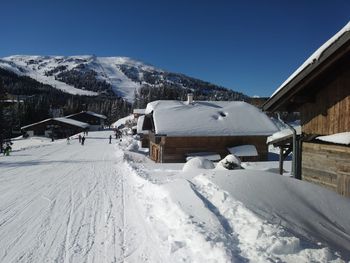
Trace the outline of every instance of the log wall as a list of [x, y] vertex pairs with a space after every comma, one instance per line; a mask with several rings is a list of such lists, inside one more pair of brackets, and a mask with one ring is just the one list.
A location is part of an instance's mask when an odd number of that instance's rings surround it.
[[333, 71], [325, 76], [316, 83], [314, 88], [317, 92], [312, 92], [307, 96], [312, 96], [314, 101], [311, 103], [305, 103], [300, 107], [301, 117], [301, 121], [303, 133], [310, 134], [326, 135], [343, 132], [350, 131], [350, 63], [348, 60], [336, 68], [336, 72]]
[[186, 154], [190, 153], [203, 152], [214, 152], [220, 154], [221, 158], [224, 158], [229, 152], [226, 148], [240, 145], [251, 144], [256, 146], [259, 156], [257, 157], [245, 157], [243, 161], [266, 161], [268, 156], [268, 150], [266, 142], [267, 136], [239, 136], [235, 137], [229, 136], [222, 136], [218, 137], [163, 137], [162, 142], [162, 154], [163, 162], [185, 162]]
[[304, 142], [302, 149], [302, 179], [311, 182], [315, 183], [337, 192], [342, 195], [350, 197], [350, 147], [346, 146], [332, 145], [328, 144], [310, 143]]

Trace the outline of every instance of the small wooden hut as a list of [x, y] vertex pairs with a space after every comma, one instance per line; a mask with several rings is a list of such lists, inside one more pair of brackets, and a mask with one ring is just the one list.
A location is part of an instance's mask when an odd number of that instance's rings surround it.
[[89, 124], [74, 120], [63, 117], [58, 118], [52, 118], [48, 119], [35, 123], [21, 127], [21, 130], [29, 136], [43, 136], [58, 139], [67, 137], [89, 129]]
[[251, 145], [255, 146], [257, 152], [257, 156], [247, 157], [242, 157], [244, 161], [253, 160], [267, 160], [268, 152], [266, 141], [266, 137], [277, 131], [277, 128], [271, 120], [260, 110], [250, 104], [243, 102], [211, 101], [194, 101], [190, 100], [186, 102], [180, 101], [156, 101], [152, 102], [147, 105], [145, 118], [143, 124], [143, 130], [149, 130], [149, 136], [150, 158], [157, 162], [184, 162], [187, 156], [204, 156], [207, 154], [212, 156], [219, 155], [223, 158], [230, 153], [228, 149], [236, 146]]
[[104, 128], [104, 123], [107, 118], [105, 115], [98, 114], [94, 112], [88, 111], [83, 111], [78, 113], [77, 113], [67, 116], [66, 117], [66, 118], [73, 119], [79, 121], [84, 122], [89, 124], [89, 130], [92, 131], [103, 130]]

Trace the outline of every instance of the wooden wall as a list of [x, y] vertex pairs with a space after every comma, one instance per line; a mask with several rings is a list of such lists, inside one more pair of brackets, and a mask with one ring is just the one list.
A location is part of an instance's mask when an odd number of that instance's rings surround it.
[[305, 103], [300, 108], [302, 129], [305, 134], [313, 134], [326, 135], [343, 132], [350, 131], [350, 61], [348, 60], [335, 69], [325, 75], [315, 83], [313, 88], [316, 92], [309, 92], [308, 96], [312, 96], [314, 101], [311, 103]]
[[337, 192], [342, 195], [350, 197], [350, 147], [336, 145], [304, 142], [302, 149], [302, 179], [311, 182], [318, 184]]
[[254, 157], [250, 160], [260, 161], [267, 160], [268, 152], [266, 141], [267, 136], [239, 136], [235, 137], [229, 136], [222, 136], [218, 137], [163, 137], [161, 143], [162, 147], [161, 151], [162, 151], [163, 162], [185, 162], [186, 154], [190, 153], [203, 152], [215, 152], [220, 154], [223, 159], [228, 153], [227, 148], [240, 145], [251, 144], [255, 145], [259, 154], [258, 158]]

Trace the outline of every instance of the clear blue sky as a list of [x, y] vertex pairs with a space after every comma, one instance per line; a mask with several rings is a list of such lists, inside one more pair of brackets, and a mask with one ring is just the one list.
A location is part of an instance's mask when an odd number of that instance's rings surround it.
[[350, 19], [350, 0], [334, 0], [330, 1], [314, 0], [258, 0], [252, 1], [192, 0], [128, 0], [116, 1], [98, 0], [94, 1], [84, 0], [22, 0], [5, 1], [0, 2], [0, 57], [18, 54], [39, 55], [71, 55], [94, 54], [98, 56], [128, 56], [170, 71], [182, 73], [252, 95], [268, 96], [310, 55], [321, 45], [343, 27]]

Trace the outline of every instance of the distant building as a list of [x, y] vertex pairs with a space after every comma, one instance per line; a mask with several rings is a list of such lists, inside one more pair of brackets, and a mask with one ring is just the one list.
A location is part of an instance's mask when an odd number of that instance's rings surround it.
[[[149, 136], [150, 158], [157, 162], [184, 162], [187, 156], [194, 156], [198, 155], [203, 156], [207, 154], [211, 156], [219, 155], [223, 158], [230, 153], [228, 149], [237, 146], [252, 145], [256, 147], [257, 156], [242, 156], [242, 160], [267, 160], [267, 155], [268, 151], [266, 143], [266, 138], [278, 130], [271, 120], [261, 111], [255, 107], [245, 102], [209, 101], [194, 101], [190, 96], [187, 102], [179, 101], [167, 101], [163, 100], [151, 102], [147, 105], [145, 118], [142, 125], [142, 130], [149, 130]], [[245, 148], [251, 148], [251, 146]]]
[[105, 123], [104, 123], [107, 118], [106, 116], [89, 111], [84, 111], [77, 113], [67, 116], [66, 117], [66, 118], [73, 119], [79, 121], [84, 122], [89, 124], [89, 130], [92, 131], [103, 130], [104, 128]]
[[60, 118], [52, 118], [48, 119], [28, 125], [21, 127], [21, 130], [29, 136], [43, 136], [58, 139], [67, 137], [89, 129], [89, 124], [78, 121], [62, 117]]
[[133, 112], [134, 118], [136, 119], [141, 116], [144, 115], [145, 115], [145, 109], [134, 109]]
[[343, 195], [350, 196], [350, 70], [350, 21], [345, 27], [323, 45], [293, 74], [275, 92], [262, 108], [266, 111], [273, 112], [277, 111], [300, 112], [301, 118], [301, 130], [302, 134], [295, 143], [297, 158], [296, 162], [297, 170], [301, 171], [301, 179], [318, 184], [338, 192]]

